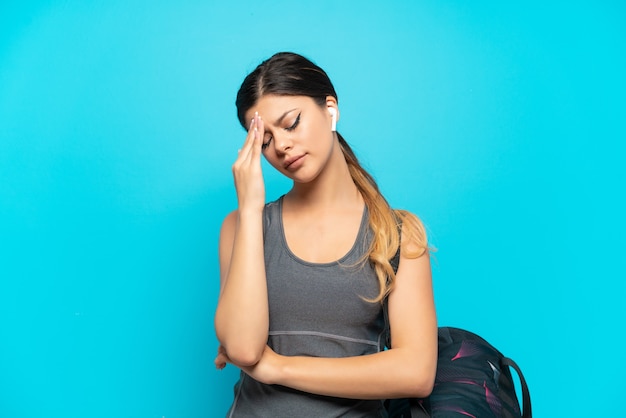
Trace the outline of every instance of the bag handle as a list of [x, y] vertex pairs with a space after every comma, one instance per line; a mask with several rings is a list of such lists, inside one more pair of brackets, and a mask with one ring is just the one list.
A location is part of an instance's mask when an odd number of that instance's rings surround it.
[[521, 383], [522, 399], [522, 418], [532, 418], [532, 410], [530, 396], [527, 384], [525, 379], [519, 366], [511, 359], [507, 357], [502, 357], [502, 364], [510, 367], [514, 369], [517, 373]]

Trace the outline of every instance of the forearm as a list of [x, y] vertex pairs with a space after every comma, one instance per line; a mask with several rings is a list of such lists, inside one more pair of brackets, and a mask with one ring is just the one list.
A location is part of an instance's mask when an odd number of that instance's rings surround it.
[[292, 357], [279, 356], [280, 361], [275, 383], [314, 394], [359, 399], [380, 399], [404, 397], [425, 397], [431, 392], [434, 378], [433, 361], [423, 360], [412, 350], [398, 348], [370, 355], [342, 358]]
[[240, 365], [254, 364], [260, 357], [267, 342], [268, 329], [269, 325], [267, 287], [266, 282], [263, 248], [263, 234], [262, 217], [262, 213], [239, 213], [235, 230], [235, 235], [227, 274], [221, 292], [215, 317], [215, 327], [218, 339], [234, 363]]

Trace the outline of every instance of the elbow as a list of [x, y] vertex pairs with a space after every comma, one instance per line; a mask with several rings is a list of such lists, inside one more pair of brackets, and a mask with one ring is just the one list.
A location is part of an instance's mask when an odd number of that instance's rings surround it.
[[256, 343], [249, 339], [230, 338], [222, 338], [218, 335], [221, 347], [226, 357], [226, 361], [238, 367], [248, 367], [256, 365], [261, 359], [265, 348], [265, 344]]
[[232, 346], [224, 346], [224, 349], [228, 358], [229, 362], [238, 367], [248, 367], [256, 365], [260, 361], [264, 351], [264, 347], [257, 348], [251, 347], [252, 346], [247, 344], [245, 345], [230, 347]]
[[413, 398], [417, 398], [419, 399], [428, 397], [432, 393], [434, 386], [434, 379], [430, 380], [418, 378], [413, 378], [412, 381], [408, 382], [405, 388], [405, 392], [403, 397]]
[[434, 377], [431, 379], [416, 379], [417, 381], [413, 384], [411, 397], [420, 398], [424, 398], [428, 397], [432, 393], [434, 386]]
[[216, 332], [218, 340], [223, 351], [227, 358], [226, 361], [238, 367], [249, 367], [259, 363], [265, 348], [265, 343], [262, 343], [251, 338], [242, 338], [236, 335], [220, 332], [224, 330], [216, 326]]
[[249, 336], [246, 338], [243, 337], [241, 332], [229, 332], [227, 328], [219, 326], [220, 324], [216, 321], [215, 327], [217, 338], [227, 358], [227, 362], [239, 367], [248, 367], [253, 366], [259, 362], [264, 352], [267, 341], [267, 335], [264, 340], [259, 336]]
[[411, 392], [410, 397], [423, 398], [430, 396], [434, 389], [437, 371], [437, 350], [435, 349], [431, 355], [422, 357], [418, 361], [415, 357], [408, 368], [412, 377], [408, 386]]
[[435, 371], [427, 370], [423, 370], [423, 368], [419, 368], [419, 370], [415, 370], [411, 373], [411, 377], [406, 380], [406, 396], [412, 398], [425, 398], [431, 395], [434, 388], [435, 380]]

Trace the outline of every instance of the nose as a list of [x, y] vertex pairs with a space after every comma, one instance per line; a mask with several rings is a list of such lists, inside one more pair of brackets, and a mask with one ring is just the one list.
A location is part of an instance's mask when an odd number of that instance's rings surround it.
[[281, 134], [283, 135], [275, 136], [275, 139], [274, 137], [275, 142], [276, 152], [282, 154], [284, 154], [290, 150], [293, 146], [293, 142], [289, 135]]

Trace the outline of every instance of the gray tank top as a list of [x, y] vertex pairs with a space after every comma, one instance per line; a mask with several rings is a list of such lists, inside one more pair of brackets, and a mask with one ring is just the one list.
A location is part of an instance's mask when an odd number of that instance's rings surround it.
[[[298, 258], [287, 246], [282, 221], [282, 198], [267, 204], [264, 211], [264, 244], [270, 320], [268, 343], [277, 353], [289, 356], [342, 357], [370, 354], [382, 351], [384, 344], [384, 320], [381, 304], [367, 302], [363, 298], [373, 298], [378, 294], [379, 284], [374, 271], [368, 262], [358, 263], [362, 255], [367, 251], [372, 236], [368, 225], [368, 211], [364, 210], [358, 234], [352, 249], [338, 261], [329, 263], [310, 263]], [[235, 398], [227, 417], [264, 417], [273, 418], [314, 417], [387, 417], [381, 402], [377, 400], [357, 400], [315, 395], [276, 385], [261, 384], [242, 372], [240, 379], [235, 386]]]

